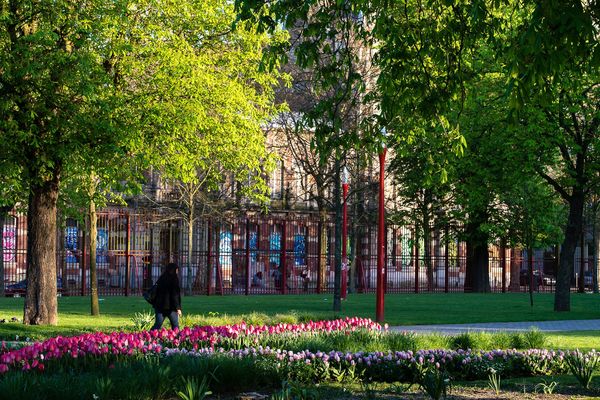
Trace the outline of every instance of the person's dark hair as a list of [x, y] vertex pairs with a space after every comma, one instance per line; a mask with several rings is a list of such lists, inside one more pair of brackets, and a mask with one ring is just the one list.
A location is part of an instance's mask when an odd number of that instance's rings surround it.
[[178, 268], [177, 264], [175, 263], [168, 263], [166, 267], [166, 273], [173, 274], [175, 274]]

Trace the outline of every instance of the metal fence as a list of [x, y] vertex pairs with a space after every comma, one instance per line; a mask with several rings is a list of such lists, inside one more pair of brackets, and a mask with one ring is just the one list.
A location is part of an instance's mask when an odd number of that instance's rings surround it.
[[[334, 265], [335, 231], [332, 218], [322, 220], [313, 215], [253, 215], [195, 221], [191, 230], [186, 222], [154, 211], [141, 212], [128, 209], [108, 209], [99, 213], [96, 255], [99, 295], [139, 295], [157, 279], [167, 262], [176, 262], [180, 267], [181, 286], [194, 294], [246, 294], [331, 293], [334, 287]], [[407, 227], [389, 225], [386, 230], [385, 284], [387, 293], [464, 292], [466, 265], [466, 246], [450, 228], [434, 232], [429, 243], [415, 239], [414, 231]], [[493, 292], [526, 291], [531, 280], [535, 291], [553, 291], [558, 259], [554, 253], [536, 249], [530, 256], [527, 251], [490, 246], [489, 269], [490, 287]], [[58, 232], [57, 270], [59, 290], [64, 295], [88, 295], [90, 283], [89, 260], [89, 235], [84, 225], [68, 218]], [[7, 218], [3, 231], [4, 284], [7, 295], [23, 294], [26, 266], [26, 218], [22, 215], [13, 215]], [[349, 243], [351, 258], [350, 289], [359, 292], [375, 292], [377, 279], [376, 226], [359, 226], [352, 231]], [[585, 279], [573, 279], [573, 285], [591, 286], [591, 261], [580, 256], [577, 260], [577, 273], [585, 273]], [[527, 269], [531, 261], [532, 273]]]

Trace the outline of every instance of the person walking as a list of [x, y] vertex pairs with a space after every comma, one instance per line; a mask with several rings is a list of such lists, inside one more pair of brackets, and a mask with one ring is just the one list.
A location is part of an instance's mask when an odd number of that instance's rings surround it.
[[153, 304], [155, 312], [155, 322], [151, 330], [156, 330], [161, 328], [166, 316], [169, 319], [172, 329], [179, 328], [179, 318], [182, 314], [181, 309], [181, 297], [177, 264], [173, 263], [169, 263], [163, 273], [157, 281], [156, 298]]

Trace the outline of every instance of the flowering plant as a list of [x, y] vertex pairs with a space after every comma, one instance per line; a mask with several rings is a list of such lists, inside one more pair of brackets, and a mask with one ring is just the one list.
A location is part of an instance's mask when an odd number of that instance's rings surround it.
[[88, 357], [103, 358], [116, 358], [122, 356], [130, 356], [160, 353], [164, 347], [196, 350], [203, 347], [211, 348], [224, 342], [233, 347], [240, 347], [252, 343], [258, 344], [260, 336], [267, 335], [314, 333], [315, 334], [342, 331], [354, 331], [360, 329], [381, 330], [381, 326], [369, 319], [357, 318], [337, 319], [296, 324], [281, 323], [276, 325], [268, 325], [254, 326], [243, 323], [234, 325], [186, 327], [182, 329], [146, 331], [131, 333], [118, 332], [85, 334], [72, 337], [56, 337], [18, 349], [0, 353], [0, 374], [15, 369], [44, 371], [48, 360], [76, 359]]

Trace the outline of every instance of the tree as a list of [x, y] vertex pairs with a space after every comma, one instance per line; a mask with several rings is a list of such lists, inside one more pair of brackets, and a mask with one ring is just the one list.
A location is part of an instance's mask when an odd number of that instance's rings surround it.
[[[515, 186], [507, 193], [503, 193], [503, 198], [507, 207], [502, 211], [506, 212], [504, 229], [511, 234], [508, 237], [510, 245], [514, 247], [519, 246], [526, 248], [531, 260], [534, 248], [543, 248], [557, 243], [561, 236], [561, 223], [564, 219], [563, 208], [556, 196], [541, 180], [538, 176], [530, 173], [530, 179], [515, 182]], [[528, 261], [529, 290], [531, 306], [533, 306], [533, 288], [536, 283], [541, 283], [538, 278], [534, 278], [532, 263]]]
[[12, 169], [28, 190], [28, 202], [27, 287], [23, 319], [25, 324], [57, 324], [56, 279], [56, 210], [59, 191], [64, 174], [86, 150], [114, 146], [112, 124], [107, 112], [111, 99], [110, 91], [113, 75], [107, 71], [103, 63], [113, 49], [99, 38], [106, 37], [106, 32], [114, 29], [117, 18], [123, 11], [120, 3], [60, 1], [21, 2], [9, 0], [2, 2], [2, 27], [0, 35], [0, 67], [3, 72], [0, 78], [0, 108], [2, 112], [0, 131], [5, 157], [0, 162]]
[[[24, 322], [28, 324], [56, 324], [56, 211], [59, 192], [64, 179], [72, 179], [87, 200], [92, 221], [96, 203], [122, 176], [113, 172], [136, 169], [131, 157], [143, 157], [144, 164], [163, 167], [166, 174], [177, 172], [183, 180], [193, 181], [199, 162], [210, 163], [216, 159], [225, 167], [245, 165], [236, 169], [237, 179], [261, 179], [261, 161], [268, 163], [260, 125], [274, 110], [270, 88], [280, 78], [276, 72], [263, 73], [257, 68], [262, 48], [281, 39], [281, 35], [257, 35], [249, 29], [238, 29], [235, 34], [230, 33], [231, 7], [216, 1], [210, 3], [142, 1], [128, 3], [78, 2], [64, 0], [57, 3], [44, 1], [24, 4], [16, 1], [2, 2], [3, 11], [0, 65], [3, 71], [0, 83], [2, 118], [0, 130], [4, 144], [1, 168], [10, 168], [29, 187], [27, 289]], [[198, 26], [197, 15], [207, 18]], [[216, 65], [229, 67], [223, 73]], [[225, 51], [229, 45], [238, 51]], [[202, 161], [193, 162], [200, 155]]]
[[546, 82], [544, 96], [537, 98], [531, 107], [543, 115], [540, 134], [533, 136], [527, 136], [523, 138], [537, 147], [538, 164], [536, 171], [561, 198], [569, 210], [565, 227], [557, 278], [554, 311], [569, 311], [571, 278], [573, 272], [575, 251], [583, 226], [583, 216], [586, 200], [598, 190], [599, 178], [596, 172], [599, 167], [600, 155], [598, 151], [600, 144], [600, 112], [598, 99], [600, 95], [600, 75], [595, 71], [586, 69], [592, 67], [583, 60], [574, 60], [570, 70], [563, 72], [560, 77], [560, 83]]
[[[320, 158], [321, 167], [331, 164], [333, 173], [332, 180], [335, 217], [335, 275], [333, 305], [334, 312], [341, 310], [341, 224], [342, 214], [340, 177], [342, 166], [342, 158], [351, 147], [359, 142], [358, 138], [362, 135], [363, 124], [372, 125], [366, 93], [374, 86], [367, 75], [371, 70], [372, 51], [357, 32], [363, 21], [348, 2], [340, 3], [340, 7], [313, 7], [312, 1], [301, 4], [286, 2], [274, 4], [273, 14], [260, 2], [236, 3], [240, 13], [238, 20], [258, 20], [257, 29], [272, 31], [280, 21], [295, 34], [293, 52], [295, 62], [301, 68], [309, 71], [311, 96], [314, 100], [303, 112], [296, 128], [299, 132], [312, 132], [311, 146]], [[279, 59], [287, 60], [288, 47], [275, 47], [267, 62]]]
[[[415, 227], [416, 236], [424, 241], [424, 262], [426, 271], [428, 291], [434, 289], [434, 281], [431, 244], [434, 234], [445, 228], [450, 222], [450, 212], [453, 207], [452, 183], [448, 181], [448, 170], [454, 167], [452, 158], [461, 156], [463, 143], [461, 138], [456, 131], [438, 133], [435, 126], [416, 128], [407, 136], [396, 136], [393, 145], [394, 152], [390, 167], [398, 188], [397, 195], [400, 208], [391, 218]], [[447, 150], [454, 147], [454, 151]]]
[[[279, 31], [259, 34], [251, 22], [239, 23], [233, 31], [231, 26], [235, 19], [233, 5], [224, 0], [198, 2], [180, 1], [166, 3], [149, 1], [142, 3], [136, 15], [133, 41], [146, 49], [126, 60], [131, 67], [125, 74], [125, 80], [139, 83], [130, 90], [140, 98], [137, 111], [146, 132], [152, 135], [152, 140], [144, 142], [143, 152], [151, 165], [160, 173], [163, 180], [171, 185], [174, 192], [173, 201], [166, 202], [167, 207], [185, 220], [188, 230], [187, 281], [184, 286], [190, 294], [192, 283], [192, 254], [194, 239], [194, 222], [211, 208], [220, 208], [219, 187], [224, 184], [232, 185], [244, 203], [263, 205], [268, 197], [268, 190], [264, 178], [273, 167], [275, 157], [267, 152], [263, 128], [272, 117], [285, 109], [284, 105], [276, 106], [274, 100], [274, 86], [286, 83], [287, 77], [276, 68], [266, 70], [259, 68], [265, 50], [271, 46], [279, 46], [287, 41], [287, 33]], [[150, 72], [150, 79], [143, 79]]]

